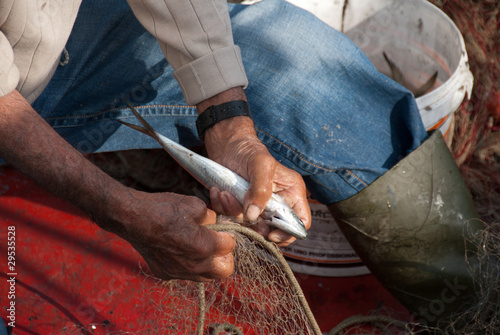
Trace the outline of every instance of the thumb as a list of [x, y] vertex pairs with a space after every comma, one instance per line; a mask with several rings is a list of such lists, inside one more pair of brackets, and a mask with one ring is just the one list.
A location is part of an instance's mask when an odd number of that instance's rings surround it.
[[212, 231], [216, 234], [214, 235], [215, 239], [215, 256], [224, 256], [228, 254], [231, 254], [236, 244], [234, 237], [229, 233], [227, 232], [218, 232]]
[[222, 279], [229, 277], [234, 271], [234, 260], [232, 252], [235, 247], [235, 241], [232, 235], [228, 233], [224, 232], [214, 232], [216, 237], [216, 250], [212, 261], [211, 274], [212, 277]]
[[259, 216], [263, 211], [273, 192], [273, 183], [276, 167], [276, 161], [271, 157], [266, 155], [262, 155], [254, 160], [254, 163], [250, 169], [250, 187], [245, 197], [244, 205], [246, 218], [251, 222], [256, 222]]

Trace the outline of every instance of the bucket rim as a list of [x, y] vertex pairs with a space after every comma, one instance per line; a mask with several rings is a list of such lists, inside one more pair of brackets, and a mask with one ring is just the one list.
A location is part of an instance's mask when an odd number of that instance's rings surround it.
[[[409, 0], [415, 2], [419, 2], [441, 14], [442, 18], [447, 21], [458, 38], [461, 50], [460, 60], [450, 77], [438, 87], [430, 92], [422, 96], [415, 99], [421, 115], [425, 128], [431, 128], [444, 117], [455, 112], [458, 109], [464, 98], [471, 96], [474, 82], [474, 77], [469, 67], [468, 56], [464, 39], [462, 34], [452, 19], [438, 7], [426, 0]], [[449, 112], [442, 111], [442, 105], [448, 105]]]

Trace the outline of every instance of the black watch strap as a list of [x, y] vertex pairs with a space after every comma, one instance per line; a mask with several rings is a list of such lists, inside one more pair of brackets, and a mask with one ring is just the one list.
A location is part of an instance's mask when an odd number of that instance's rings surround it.
[[239, 116], [246, 116], [251, 117], [248, 102], [241, 100], [224, 103], [216, 106], [211, 106], [199, 115], [196, 124], [199, 138], [203, 140], [206, 131], [217, 123], [221, 121], [232, 117]]

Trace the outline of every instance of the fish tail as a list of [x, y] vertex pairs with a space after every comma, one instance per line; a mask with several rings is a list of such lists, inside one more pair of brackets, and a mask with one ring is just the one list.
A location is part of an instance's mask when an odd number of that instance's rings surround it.
[[425, 83], [419, 88], [414, 92], [415, 97], [419, 97], [423, 95], [433, 87], [436, 81], [438, 75], [438, 71], [437, 71], [428, 79], [429, 80]]
[[145, 120], [129, 102], [129, 101], [125, 100], [125, 101], [136, 117], [140, 122], [143, 126], [143, 127], [126, 122], [125, 121], [117, 120], [118, 121], [123, 124], [133, 129], [141, 132], [152, 137], [157, 141], [159, 141], [158, 135], [151, 125]]
[[383, 50], [383, 56], [390, 69], [391, 72], [391, 76], [393, 80], [402, 85], [405, 86], [405, 81], [404, 76], [402, 72], [398, 66], [391, 60], [387, 54]]
[[115, 120], [117, 121], [124, 125], [125, 125], [133, 129], [141, 132], [147, 135], [150, 135], [147, 130], [143, 127], [133, 124], [120, 120]]

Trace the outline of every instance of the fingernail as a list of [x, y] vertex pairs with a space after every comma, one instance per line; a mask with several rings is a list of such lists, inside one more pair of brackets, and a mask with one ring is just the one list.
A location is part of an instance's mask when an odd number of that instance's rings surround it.
[[246, 215], [247, 219], [251, 222], [253, 223], [257, 221], [259, 216], [261, 213], [261, 209], [255, 205], [250, 205], [247, 210]]
[[217, 188], [213, 187], [209, 190], [211, 198], [215, 198], [214, 199], [218, 198], [219, 192], [219, 190]]
[[228, 195], [223, 192], [221, 192], [221, 200], [224, 207], [228, 207], [230, 203], [229, 200]]

